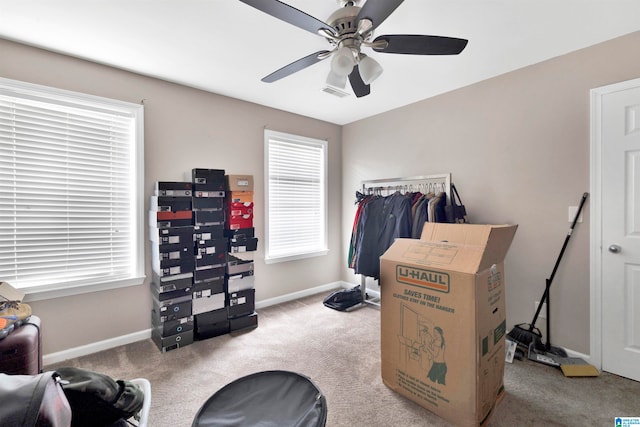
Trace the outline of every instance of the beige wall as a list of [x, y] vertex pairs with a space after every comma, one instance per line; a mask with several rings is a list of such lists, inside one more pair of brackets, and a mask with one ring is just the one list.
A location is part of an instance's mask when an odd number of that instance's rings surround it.
[[[519, 228], [506, 260], [508, 325], [532, 321], [534, 302], [540, 299], [569, 229], [568, 206], [577, 206], [583, 193], [590, 190], [590, 88], [640, 77], [640, 56], [632, 54], [640, 43], [640, 33], [633, 34], [522, 69], [458, 90], [374, 117], [343, 126], [343, 245], [347, 246], [354, 212], [354, 193], [363, 180], [450, 172], [473, 223], [516, 223]], [[584, 222], [577, 225], [553, 282], [551, 294], [552, 343], [586, 354], [589, 354], [589, 202], [587, 202]], [[345, 280], [359, 284], [359, 278], [343, 267]], [[545, 320], [536, 323], [544, 332]]]
[[[0, 39], [0, 76], [128, 101], [145, 103], [145, 185], [147, 201], [156, 180], [181, 180], [192, 167], [223, 168], [232, 173], [250, 173], [256, 177], [256, 231], [263, 240], [263, 165], [262, 131], [264, 127], [329, 140], [330, 166], [329, 256], [281, 264], [264, 265], [262, 245], [256, 255], [257, 300], [263, 300], [340, 280], [360, 282], [346, 267], [345, 255], [355, 210], [354, 195], [362, 180], [451, 172], [474, 223], [516, 223], [520, 226], [506, 261], [508, 326], [532, 320], [534, 300], [539, 300], [569, 227], [567, 211], [589, 187], [589, 88], [640, 77], [640, 56], [631, 54], [640, 43], [640, 33], [633, 34], [541, 63], [443, 95], [342, 127], [145, 77], [5, 41]], [[44, 319], [44, 353], [55, 352], [139, 331], [149, 327], [150, 298], [146, 281], [145, 285], [33, 303], [34, 311]], [[552, 286], [553, 343], [584, 353], [589, 353], [589, 203], [582, 223], [578, 225]], [[537, 323], [544, 331], [544, 320]]]
[[[154, 79], [6, 41], [0, 39], [0, 77], [8, 78], [137, 103], [144, 100], [145, 112], [145, 210], [156, 181], [190, 180], [191, 168], [219, 168], [235, 174], [253, 174], [255, 181], [255, 227], [259, 243], [255, 258], [255, 273], [256, 301], [262, 301], [338, 281], [341, 273], [341, 128], [335, 125]], [[264, 265], [263, 132], [265, 128], [329, 140], [329, 255], [291, 262]], [[147, 280], [144, 285], [30, 303], [43, 322], [43, 347], [45, 355], [141, 331], [150, 327], [151, 298], [148, 287], [150, 275], [150, 261], [147, 244], [146, 263]]]

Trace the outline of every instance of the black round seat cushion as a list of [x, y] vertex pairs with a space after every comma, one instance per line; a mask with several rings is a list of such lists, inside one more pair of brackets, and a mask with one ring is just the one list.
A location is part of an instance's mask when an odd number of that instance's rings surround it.
[[211, 396], [199, 410], [191, 427], [250, 427], [323, 427], [326, 423], [327, 412], [326, 399], [316, 385], [306, 376], [288, 371], [275, 370], [258, 372], [238, 379], [226, 385]]

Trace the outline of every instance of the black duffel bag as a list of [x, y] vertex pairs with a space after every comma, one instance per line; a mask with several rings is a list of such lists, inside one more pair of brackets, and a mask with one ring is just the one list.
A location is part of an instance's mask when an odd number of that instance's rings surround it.
[[14, 375], [0, 374], [0, 424], [5, 427], [67, 427], [71, 425], [72, 412], [60, 383], [60, 376], [54, 371], [49, 371], [36, 375]]
[[71, 427], [102, 427], [111, 426], [120, 421], [129, 419], [141, 411], [144, 401], [144, 393], [138, 385], [126, 380], [115, 380], [107, 375], [75, 367], [62, 367], [57, 369], [62, 381], [62, 387], [71, 407], [73, 415]]
[[362, 292], [359, 284], [358, 286], [350, 289], [342, 289], [331, 292], [323, 301], [323, 304], [327, 307], [340, 311], [344, 311], [363, 302]]

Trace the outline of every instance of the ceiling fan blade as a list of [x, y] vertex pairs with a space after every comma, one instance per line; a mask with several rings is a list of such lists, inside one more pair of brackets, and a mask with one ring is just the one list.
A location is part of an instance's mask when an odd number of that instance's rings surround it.
[[422, 35], [382, 35], [373, 40], [372, 45], [381, 40], [387, 41], [387, 46], [383, 48], [372, 47], [377, 52], [406, 54], [429, 55], [452, 55], [459, 54], [466, 46], [469, 40], [449, 37]]
[[324, 28], [333, 34], [334, 30], [327, 24], [295, 8], [277, 0], [239, 0], [242, 2], [272, 16], [281, 20], [318, 35], [319, 30]]
[[381, 24], [404, 0], [367, 0], [362, 7], [355, 21], [358, 22], [362, 19], [369, 19], [372, 23], [371, 31], [373, 30]]
[[302, 58], [287, 65], [261, 79], [262, 82], [271, 83], [288, 76], [312, 65], [328, 57], [327, 54], [330, 52], [325, 50], [323, 51], [319, 51]]
[[370, 85], [365, 84], [361, 77], [359, 72], [358, 65], [355, 65], [352, 71], [349, 75], [349, 80], [355, 95], [359, 98], [370, 94]]

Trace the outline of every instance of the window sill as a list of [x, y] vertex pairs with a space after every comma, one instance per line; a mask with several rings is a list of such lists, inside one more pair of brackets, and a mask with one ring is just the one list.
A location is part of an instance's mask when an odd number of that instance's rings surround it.
[[287, 256], [275, 257], [265, 257], [265, 264], [272, 264], [276, 263], [292, 261], [314, 257], [323, 256], [328, 254], [329, 250], [316, 251], [312, 252]]
[[26, 293], [24, 300], [22, 301], [26, 303], [76, 295], [78, 295], [132, 286], [142, 285], [146, 277], [142, 276], [128, 279], [107, 282], [91, 283], [82, 283], [75, 285], [57, 285], [36, 287], [20, 290]]

